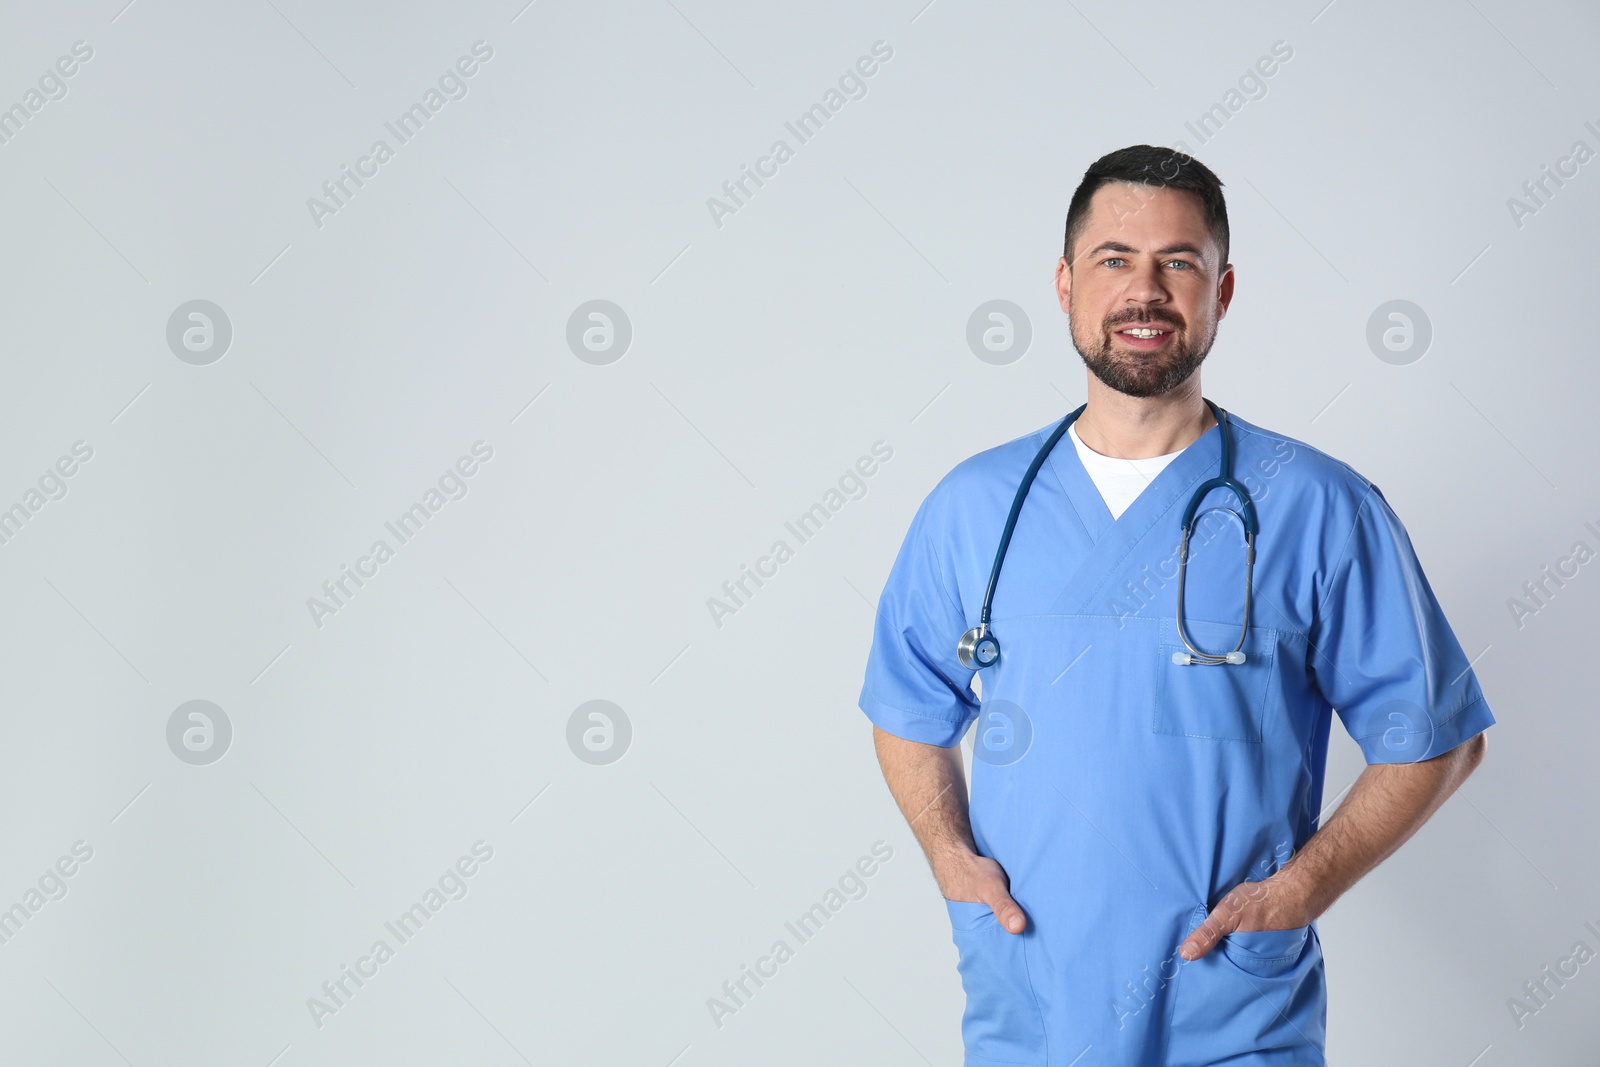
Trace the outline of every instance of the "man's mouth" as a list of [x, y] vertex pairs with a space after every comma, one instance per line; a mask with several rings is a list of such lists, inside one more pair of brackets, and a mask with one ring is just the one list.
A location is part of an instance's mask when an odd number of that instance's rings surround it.
[[1145, 350], [1152, 350], [1163, 346], [1172, 333], [1172, 329], [1165, 325], [1133, 325], [1119, 329], [1116, 334], [1132, 347]]

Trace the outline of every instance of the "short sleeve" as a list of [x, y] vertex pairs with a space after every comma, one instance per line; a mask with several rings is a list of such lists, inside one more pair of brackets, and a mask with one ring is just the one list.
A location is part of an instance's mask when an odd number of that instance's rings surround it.
[[859, 706], [876, 726], [901, 738], [946, 747], [958, 743], [979, 707], [969, 688], [973, 672], [961, 666], [956, 656], [957, 643], [967, 627], [961, 610], [947, 589], [943, 568], [927, 525], [930, 509], [926, 500], [913, 520], [880, 596]]
[[1356, 514], [1353, 528], [1318, 600], [1309, 653], [1315, 682], [1365, 756], [1366, 763], [1411, 763], [1440, 756], [1495, 723], [1471, 666], [1428, 583], [1404, 527], [1376, 486], [1371, 486]]

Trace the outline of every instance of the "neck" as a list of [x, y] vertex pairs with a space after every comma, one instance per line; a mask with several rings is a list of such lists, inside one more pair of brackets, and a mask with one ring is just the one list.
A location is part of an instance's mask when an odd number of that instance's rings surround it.
[[1100, 454], [1117, 458], [1142, 459], [1166, 455], [1186, 448], [1217, 422], [1202, 397], [1199, 376], [1198, 372], [1178, 388], [1157, 397], [1133, 397], [1113, 390], [1089, 373], [1087, 405], [1073, 426], [1083, 443]]

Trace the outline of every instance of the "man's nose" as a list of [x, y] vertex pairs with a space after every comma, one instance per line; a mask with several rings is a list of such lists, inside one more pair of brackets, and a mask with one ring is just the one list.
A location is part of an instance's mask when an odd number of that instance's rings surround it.
[[1126, 296], [1130, 303], [1148, 305], [1165, 303], [1169, 297], [1161, 276], [1159, 265], [1152, 262], [1134, 267], [1128, 274]]

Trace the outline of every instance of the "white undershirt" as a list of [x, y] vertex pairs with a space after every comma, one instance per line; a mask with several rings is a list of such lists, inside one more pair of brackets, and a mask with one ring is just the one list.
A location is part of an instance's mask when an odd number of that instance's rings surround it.
[[1083, 465], [1115, 520], [1128, 508], [1144, 489], [1182, 450], [1161, 456], [1139, 459], [1122, 459], [1101, 455], [1090, 448], [1078, 437], [1075, 423], [1068, 426], [1068, 430]]

